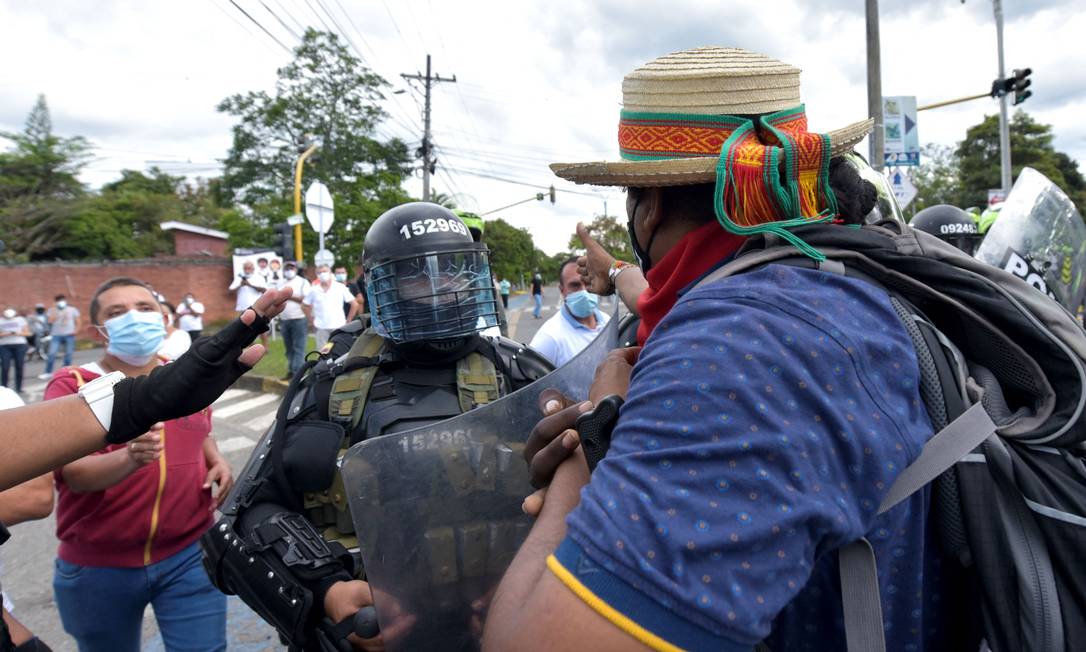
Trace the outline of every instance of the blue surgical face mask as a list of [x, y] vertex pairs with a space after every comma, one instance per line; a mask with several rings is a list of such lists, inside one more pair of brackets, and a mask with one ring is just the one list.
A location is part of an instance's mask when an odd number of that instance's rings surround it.
[[574, 317], [581, 318], [585, 318], [592, 314], [597, 307], [599, 299], [598, 295], [583, 290], [567, 294], [565, 300], [566, 306]]
[[342, 283], [346, 282], [347, 278], [347, 274], [343, 273], [339, 273], [335, 274], [335, 280]]
[[105, 321], [103, 325], [109, 340], [107, 352], [128, 364], [135, 366], [141, 366], [149, 362], [162, 345], [166, 333], [162, 315], [159, 311], [147, 312], [131, 310], [124, 314]]

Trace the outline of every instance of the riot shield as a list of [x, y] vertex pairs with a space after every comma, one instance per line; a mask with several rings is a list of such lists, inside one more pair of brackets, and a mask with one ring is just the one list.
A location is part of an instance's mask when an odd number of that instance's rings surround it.
[[533, 491], [522, 454], [527, 435], [541, 416], [537, 399], [545, 388], [556, 388], [575, 400], [586, 398], [597, 365], [616, 346], [619, 322], [617, 310], [607, 326], [585, 350], [553, 373], [493, 403], [433, 425], [360, 442], [347, 451], [341, 470], [364, 564], [388, 650], [477, 650], [487, 607], [496, 586], [531, 527], [531, 520], [521, 512], [521, 501]]
[[1069, 197], [1042, 174], [1031, 168], [1023, 168], [997, 219], [988, 231], [974, 257], [1016, 275], [1059, 302], [1074, 314], [1082, 303], [1086, 284], [1086, 226]]

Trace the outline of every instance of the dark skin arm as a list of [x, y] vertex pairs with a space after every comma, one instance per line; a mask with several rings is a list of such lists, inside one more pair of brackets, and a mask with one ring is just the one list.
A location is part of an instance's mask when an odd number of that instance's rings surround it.
[[556, 471], [550, 486], [547, 500], [531, 532], [503, 578], [491, 605], [484, 632], [483, 650], [590, 650], [603, 652], [646, 649], [644, 645], [608, 621], [579, 598], [546, 567], [546, 559], [557, 547], [566, 534], [565, 518], [579, 502], [581, 489], [589, 480], [587, 465], [579, 448]]

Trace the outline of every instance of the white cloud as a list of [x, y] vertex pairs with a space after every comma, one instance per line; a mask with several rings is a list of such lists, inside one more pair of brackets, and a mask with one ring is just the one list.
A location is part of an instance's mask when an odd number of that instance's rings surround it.
[[[803, 96], [814, 129], [832, 129], [866, 116], [864, 25], [862, 3], [840, 0], [775, 0], [722, 3], [705, 0], [562, 2], [466, 2], [330, 0], [235, 0], [288, 47], [298, 42], [278, 20], [297, 32], [302, 25], [334, 27], [329, 11], [369, 63], [398, 88], [406, 87], [398, 74], [420, 70], [430, 52], [437, 73], [457, 76], [458, 84], [440, 84], [434, 91], [433, 130], [443, 170], [434, 181], [435, 189], [473, 198], [482, 211], [530, 198], [537, 189], [481, 177], [477, 174], [592, 193], [594, 197], [560, 193], [557, 204], [529, 202], [499, 214], [513, 224], [530, 228], [539, 247], [551, 253], [564, 249], [576, 221], [601, 212], [607, 196], [609, 212], [622, 214], [621, 190], [578, 188], [552, 177], [547, 162], [613, 158], [623, 74], [666, 52], [706, 44], [733, 45], [761, 51], [803, 68]], [[95, 186], [116, 177], [121, 168], [143, 168], [150, 161], [179, 161], [168, 168], [207, 175], [229, 147], [231, 119], [215, 111], [215, 104], [232, 93], [273, 88], [276, 69], [290, 57], [227, 0], [195, 0], [183, 3], [71, 1], [0, 4], [0, 23], [6, 26], [0, 55], [8, 64], [0, 81], [0, 130], [19, 129], [38, 92], [47, 94], [58, 132], [85, 135], [102, 147], [84, 179]], [[986, 91], [996, 73], [995, 32], [988, 0], [884, 3], [881, 27], [884, 93], [917, 95], [921, 104]], [[1078, 45], [1086, 28], [1086, 16], [1073, 0], [1008, 2], [1006, 32], [1007, 68], [1032, 66], [1035, 96], [1023, 107], [1055, 128], [1057, 147], [1086, 163], [1086, 132], [1080, 117], [1086, 109], [1086, 56]], [[999, 105], [987, 99], [920, 114], [921, 141], [951, 144]], [[403, 93], [387, 104], [396, 118], [381, 129], [417, 143], [421, 118], [415, 99]], [[414, 179], [408, 189], [420, 194], [421, 181]]]

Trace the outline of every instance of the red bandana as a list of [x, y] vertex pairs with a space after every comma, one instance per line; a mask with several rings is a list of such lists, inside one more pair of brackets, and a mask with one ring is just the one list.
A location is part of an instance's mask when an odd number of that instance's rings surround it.
[[641, 320], [637, 335], [638, 343], [642, 346], [656, 326], [671, 309], [678, 299], [678, 293], [727, 257], [739, 249], [746, 238], [727, 232], [715, 220], [686, 234], [673, 249], [651, 267], [646, 279], [649, 287], [638, 298], [638, 309]]

